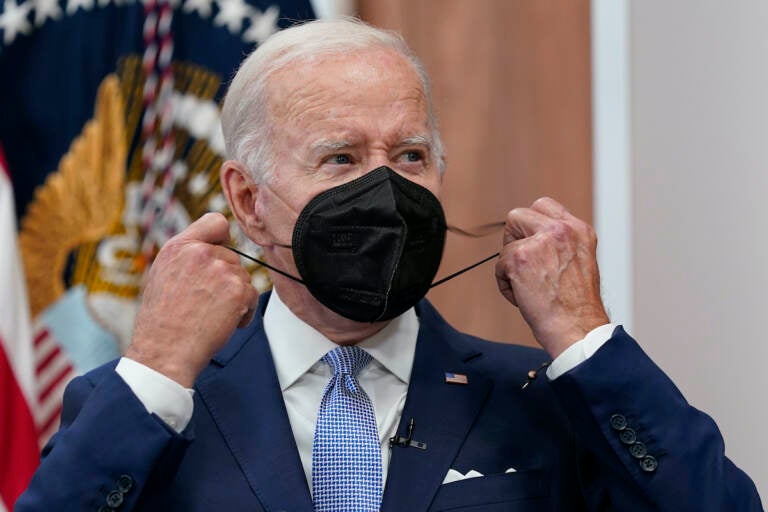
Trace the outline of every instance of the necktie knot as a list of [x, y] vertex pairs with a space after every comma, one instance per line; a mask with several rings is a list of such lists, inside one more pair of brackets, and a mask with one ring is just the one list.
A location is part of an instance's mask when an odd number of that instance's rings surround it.
[[339, 346], [326, 354], [323, 358], [331, 368], [335, 376], [347, 376], [356, 377], [361, 370], [367, 366], [372, 359], [372, 356], [357, 346]]

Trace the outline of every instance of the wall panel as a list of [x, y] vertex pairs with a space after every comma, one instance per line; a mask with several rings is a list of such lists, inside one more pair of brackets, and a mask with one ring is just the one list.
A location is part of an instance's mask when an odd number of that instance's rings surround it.
[[[504, 219], [505, 213], [514, 207], [530, 205], [537, 197], [548, 195], [560, 200], [581, 218], [592, 219], [589, 1], [581, 0], [564, 2], [512, 0], [359, 0], [360, 17], [376, 25], [400, 31], [424, 63], [433, 80], [434, 99], [449, 160], [443, 198], [449, 222], [464, 228]], [[487, 338], [532, 344], [536, 343], [518, 312], [497, 293], [492, 262], [434, 290], [429, 296], [451, 323], [461, 329]], [[465, 239], [450, 235], [440, 276], [500, 250], [501, 234], [479, 240]]]

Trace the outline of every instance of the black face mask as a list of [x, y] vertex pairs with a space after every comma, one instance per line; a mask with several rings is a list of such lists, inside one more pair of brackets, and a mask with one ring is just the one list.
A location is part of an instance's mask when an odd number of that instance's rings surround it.
[[[303, 284], [318, 301], [336, 313], [357, 322], [371, 322], [389, 320], [408, 310], [424, 297], [430, 288], [482, 263], [478, 263], [432, 285], [441, 261], [447, 229], [444, 213], [439, 201], [429, 190], [401, 176], [384, 165], [359, 178], [320, 193], [309, 202], [299, 215], [293, 233], [291, 248], [301, 279], [259, 261], [262, 265]], [[477, 236], [457, 229], [464, 235]], [[235, 250], [239, 255], [254, 259]]]

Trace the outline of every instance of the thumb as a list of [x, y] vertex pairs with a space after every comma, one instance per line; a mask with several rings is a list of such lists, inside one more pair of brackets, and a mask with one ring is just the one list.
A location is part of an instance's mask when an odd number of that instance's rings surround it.
[[199, 241], [214, 244], [221, 244], [226, 243], [230, 240], [229, 228], [229, 224], [225, 216], [220, 213], [215, 212], [211, 213], [207, 213], [191, 224], [177, 235], [177, 240], [182, 242], [187, 241]]

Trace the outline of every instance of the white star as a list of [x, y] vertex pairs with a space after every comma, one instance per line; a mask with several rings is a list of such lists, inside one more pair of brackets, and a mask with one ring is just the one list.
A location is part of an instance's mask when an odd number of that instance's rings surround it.
[[[262, 273], [257, 273], [252, 276], [252, 285], [260, 292], [264, 292], [268, 290], [270, 284], [266, 276]], [[245, 264], [252, 263], [250, 260], [245, 260]]]
[[15, 0], [5, 0], [4, 5], [4, 10], [0, 17], [0, 27], [4, 32], [4, 38], [3, 40], [6, 45], [10, 45], [19, 33], [24, 34], [29, 34], [32, 28], [27, 18], [31, 8], [29, 3], [16, 4]]
[[197, 12], [201, 18], [206, 18], [210, 17], [212, 8], [212, 0], [186, 0], [182, 9], [183, 12], [190, 13]]
[[87, 11], [92, 9], [94, 5], [94, 0], [69, 0], [66, 8], [66, 12], [69, 16], [75, 13], [80, 6], [83, 10]]
[[217, 127], [219, 120], [219, 114], [218, 107], [213, 102], [206, 102], [204, 103], [199, 103], [193, 112], [189, 122], [189, 130], [192, 135], [197, 138], [207, 138]]
[[200, 195], [207, 191], [209, 186], [209, 180], [207, 175], [202, 173], [198, 173], [188, 182], [188, 190], [191, 194], [196, 195]]
[[242, 28], [243, 20], [249, 15], [252, 8], [246, 4], [243, 0], [217, 0], [220, 10], [213, 22], [215, 26], [226, 26], [231, 33], [238, 35]]
[[271, 35], [278, 31], [277, 23], [280, 11], [278, 7], [273, 5], [268, 8], [265, 12], [261, 13], [257, 10], [250, 16], [250, 26], [247, 31], [243, 34], [243, 39], [247, 42], [260, 44]]
[[208, 211], [222, 212], [226, 209], [227, 205], [226, 200], [222, 194], [216, 194], [209, 199], [208, 206]]
[[182, 161], [177, 161], [172, 165], [171, 169], [174, 179], [178, 181], [186, 178], [188, 173], [188, 168], [186, 164]]
[[62, 11], [58, 4], [58, 0], [34, 0], [35, 24], [37, 27], [41, 27], [47, 20], [49, 18], [55, 21], [61, 18], [62, 14]]

